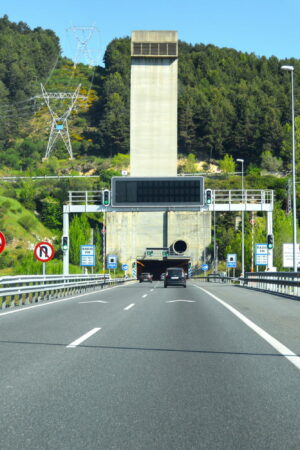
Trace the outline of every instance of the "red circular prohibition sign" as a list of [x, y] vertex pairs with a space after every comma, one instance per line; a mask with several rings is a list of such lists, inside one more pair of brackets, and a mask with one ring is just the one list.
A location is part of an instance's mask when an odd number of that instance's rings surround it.
[[51, 260], [54, 256], [54, 248], [52, 244], [44, 241], [37, 244], [34, 249], [34, 254], [35, 258], [42, 262], [47, 262]]
[[2, 253], [5, 248], [6, 244], [6, 242], [4, 234], [1, 231], [0, 233], [0, 253]]

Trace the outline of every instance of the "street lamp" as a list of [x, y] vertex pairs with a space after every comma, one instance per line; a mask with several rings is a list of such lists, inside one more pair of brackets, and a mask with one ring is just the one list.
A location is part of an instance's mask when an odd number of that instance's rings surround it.
[[296, 191], [295, 168], [295, 129], [294, 106], [294, 80], [293, 76], [294, 70], [294, 66], [287, 65], [283, 65], [280, 69], [288, 71], [291, 73], [291, 95], [292, 117], [292, 173], [293, 195], [293, 264], [294, 272], [297, 272], [297, 259], [296, 255], [297, 237], [297, 228], [296, 205]]
[[[244, 272], [245, 267], [244, 240], [244, 209], [242, 212], [242, 271], [243, 277], [245, 272], [245, 270]], [[241, 163], [242, 165], [242, 197], [244, 203], [244, 159], [236, 159], [236, 161]]]

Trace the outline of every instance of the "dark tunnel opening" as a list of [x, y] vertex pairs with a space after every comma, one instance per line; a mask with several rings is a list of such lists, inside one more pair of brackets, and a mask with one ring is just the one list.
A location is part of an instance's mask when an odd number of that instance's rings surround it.
[[167, 268], [172, 267], [179, 267], [183, 268], [188, 275], [188, 264], [190, 260], [181, 258], [176, 259], [154, 260], [137, 260], [137, 279], [142, 272], [150, 272], [153, 276], [153, 280], [160, 280], [161, 274], [165, 272]]

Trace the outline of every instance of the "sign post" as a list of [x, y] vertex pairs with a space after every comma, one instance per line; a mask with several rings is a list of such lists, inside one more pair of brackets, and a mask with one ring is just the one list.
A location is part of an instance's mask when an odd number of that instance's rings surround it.
[[124, 276], [126, 279], [127, 274], [126, 273], [128, 269], [128, 264], [122, 264], [122, 269], [124, 272]]
[[233, 276], [235, 276], [235, 269], [237, 265], [237, 255], [235, 254], [227, 254], [227, 267], [230, 271], [230, 268], [233, 268]]
[[43, 276], [47, 275], [46, 274], [46, 267], [45, 263], [49, 261], [53, 258], [55, 253], [53, 245], [51, 243], [44, 241], [42, 241], [35, 246], [34, 250], [34, 254], [35, 258], [43, 263]]

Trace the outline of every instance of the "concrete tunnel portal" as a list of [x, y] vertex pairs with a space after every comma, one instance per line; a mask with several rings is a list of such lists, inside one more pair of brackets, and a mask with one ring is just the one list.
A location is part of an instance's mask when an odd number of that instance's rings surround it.
[[160, 280], [161, 274], [165, 272], [167, 268], [172, 267], [179, 267], [183, 268], [188, 275], [188, 265], [191, 259], [187, 258], [173, 258], [171, 259], [166, 259], [160, 260], [150, 259], [152, 260], [141, 259], [137, 260], [137, 279], [142, 272], [150, 272], [153, 276], [153, 280]]

